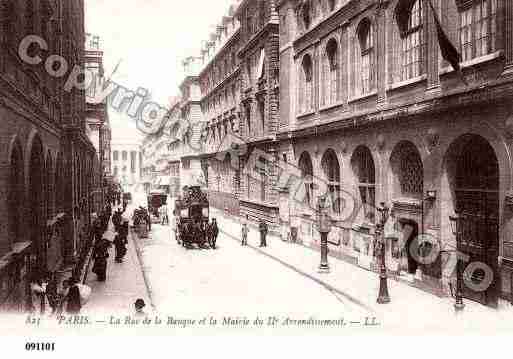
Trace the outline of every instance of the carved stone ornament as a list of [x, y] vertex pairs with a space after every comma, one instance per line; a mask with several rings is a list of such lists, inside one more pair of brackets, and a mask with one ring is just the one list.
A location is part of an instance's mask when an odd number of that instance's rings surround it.
[[513, 137], [513, 116], [510, 116], [505, 122], [505, 131], [508, 136]]
[[427, 131], [426, 138], [427, 144], [429, 148], [430, 152], [431, 151], [438, 146], [440, 137], [437, 129], [433, 128], [431, 128]]
[[341, 153], [346, 154], [347, 152], [347, 144], [344, 140], [340, 141], [339, 146]]
[[385, 136], [383, 134], [379, 134], [377, 137], [377, 145], [379, 150], [383, 150], [386, 141], [385, 140]]

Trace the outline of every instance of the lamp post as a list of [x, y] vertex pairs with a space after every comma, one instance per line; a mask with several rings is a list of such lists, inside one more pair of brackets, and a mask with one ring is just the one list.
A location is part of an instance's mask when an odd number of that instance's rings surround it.
[[[457, 258], [456, 269], [456, 285], [455, 302], [454, 307], [457, 312], [463, 310], [465, 306], [463, 302], [462, 295], [462, 284], [461, 261]], [[457, 252], [457, 256], [459, 255], [459, 249], [461, 240], [460, 236], [461, 232], [461, 222], [462, 216], [456, 211], [454, 216], [449, 216], [451, 227], [452, 232], [456, 237], [457, 246], [456, 244]]]
[[389, 208], [385, 206], [385, 202], [382, 202], [377, 210], [380, 215], [379, 222], [376, 226], [375, 234], [380, 245], [380, 275], [379, 294], [377, 299], [377, 303], [381, 304], [385, 304], [390, 302], [390, 297], [388, 291], [387, 278], [386, 259], [386, 243], [384, 233], [384, 227], [387, 220], [388, 220]]
[[326, 196], [320, 196], [318, 200], [318, 227], [321, 237], [321, 261], [319, 267], [319, 273], [329, 273], [330, 270], [328, 260], [328, 234], [331, 229], [331, 220], [329, 216], [328, 209], [326, 205]]

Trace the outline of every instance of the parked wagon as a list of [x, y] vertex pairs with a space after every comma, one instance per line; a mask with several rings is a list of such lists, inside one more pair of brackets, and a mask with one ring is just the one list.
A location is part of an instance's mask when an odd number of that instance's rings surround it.
[[207, 227], [209, 219], [209, 204], [206, 193], [202, 192], [199, 186], [185, 187], [182, 197], [175, 201], [175, 215], [177, 218], [177, 241], [186, 248], [191, 248], [195, 245], [202, 249], [207, 243]]

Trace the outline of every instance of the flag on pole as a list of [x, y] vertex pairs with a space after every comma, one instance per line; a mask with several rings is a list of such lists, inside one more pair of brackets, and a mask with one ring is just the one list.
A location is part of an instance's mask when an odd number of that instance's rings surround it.
[[440, 22], [440, 20], [431, 0], [428, 0], [428, 2], [432, 11], [435, 22], [437, 32], [437, 36], [441, 54], [444, 60], [448, 61], [459, 76], [462, 82], [467, 86], [469, 85], [464, 78], [461, 69], [460, 65], [461, 59], [461, 55], [454, 45], [452, 43], [445, 32]]

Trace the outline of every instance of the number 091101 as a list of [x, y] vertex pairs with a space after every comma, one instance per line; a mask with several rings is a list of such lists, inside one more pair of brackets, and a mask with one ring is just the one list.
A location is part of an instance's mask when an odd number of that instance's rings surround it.
[[55, 349], [55, 343], [31, 342], [27, 342], [25, 346], [26, 351], [54, 351]]

